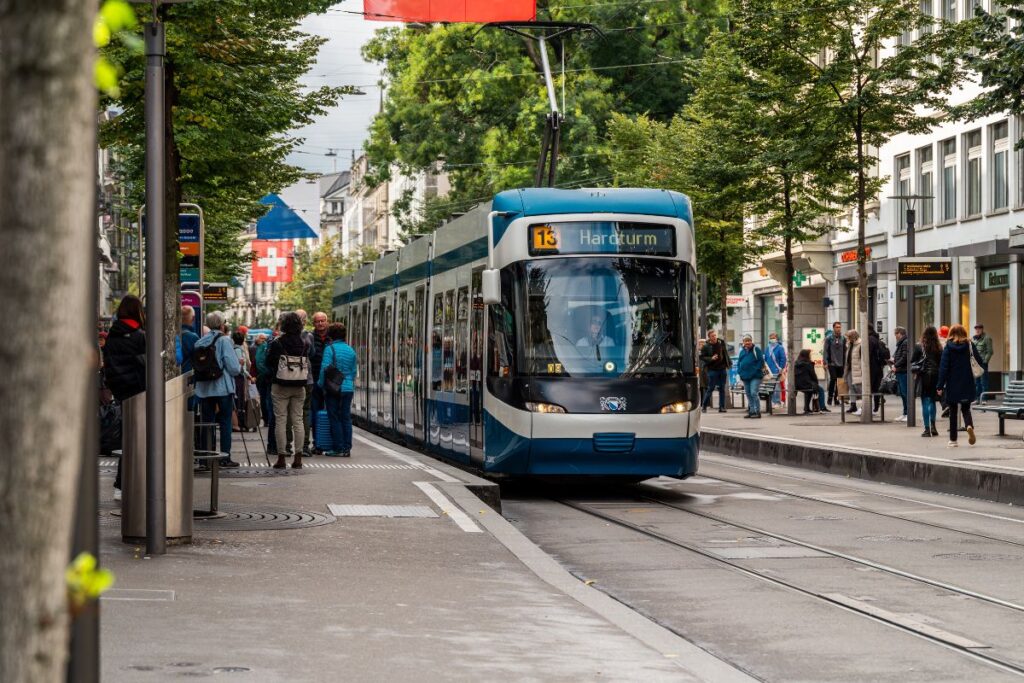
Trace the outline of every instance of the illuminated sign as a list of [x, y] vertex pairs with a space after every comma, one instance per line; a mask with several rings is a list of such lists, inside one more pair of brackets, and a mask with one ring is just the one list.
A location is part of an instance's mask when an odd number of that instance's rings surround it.
[[203, 294], [203, 300], [206, 302], [227, 302], [228, 284], [226, 283], [206, 283]]
[[538, 224], [529, 226], [529, 254], [537, 256], [560, 254], [622, 254], [664, 256], [675, 256], [675, 227], [666, 225], [619, 222], [568, 222], [564, 223]]
[[901, 283], [928, 284], [937, 285], [950, 284], [952, 280], [952, 258], [900, 258], [898, 262], [897, 280]]
[[[840, 253], [840, 263], [849, 263], [856, 262], [858, 258], [856, 249], [845, 251]], [[866, 258], [870, 259], [872, 250], [870, 246], [865, 246], [865, 252]]]

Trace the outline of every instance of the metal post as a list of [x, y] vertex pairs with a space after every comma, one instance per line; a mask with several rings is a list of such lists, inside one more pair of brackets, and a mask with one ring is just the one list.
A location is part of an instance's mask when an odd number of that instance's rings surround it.
[[147, 62], [145, 74], [146, 170], [146, 204], [148, 217], [146, 247], [146, 408], [146, 552], [150, 555], [166, 554], [165, 429], [165, 390], [163, 372], [164, 245], [166, 216], [164, 122], [164, 58], [166, 50], [164, 28], [161, 23], [154, 21], [144, 25]]
[[[907, 428], [916, 428], [916, 401], [911, 363], [915, 341], [915, 335], [916, 299], [913, 285], [908, 285], [908, 297], [907, 346], [906, 360], [907, 396]], [[908, 208], [906, 212], [907, 232], [907, 256], [916, 256], [915, 231], [915, 222], [916, 216], [913, 208]]]

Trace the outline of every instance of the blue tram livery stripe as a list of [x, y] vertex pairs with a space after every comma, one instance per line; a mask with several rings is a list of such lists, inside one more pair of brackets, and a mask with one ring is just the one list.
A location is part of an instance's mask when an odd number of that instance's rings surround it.
[[432, 274], [436, 275], [483, 258], [487, 257], [487, 237], [483, 236], [439, 256], [434, 256]]

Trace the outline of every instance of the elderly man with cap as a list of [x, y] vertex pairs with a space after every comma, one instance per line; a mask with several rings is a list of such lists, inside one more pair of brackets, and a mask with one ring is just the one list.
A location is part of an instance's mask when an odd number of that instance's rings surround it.
[[988, 391], [988, 373], [990, 361], [994, 353], [992, 336], [987, 335], [983, 324], [979, 322], [974, 326], [975, 334], [973, 337], [973, 342], [982, 361], [983, 373], [981, 377], [976, 379], [976, 400], [980, 402], [983, 398], [983, 393]]

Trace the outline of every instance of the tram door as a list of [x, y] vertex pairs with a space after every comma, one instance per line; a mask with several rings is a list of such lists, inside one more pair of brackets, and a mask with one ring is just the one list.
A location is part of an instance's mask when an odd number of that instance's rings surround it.
[[410, 369], [408, 365], [408, 293], [403, 291], [398, 295], [396, 332], [395, 334], [396, 370], [394, 378], [394, 398], [395, 424], [398, 432], [404, 436], [408, 433], [406, 421], [408, 415], [406, 401], [409, 388], [408, 383]]
[[414, 437], [425, 442], [426, 438], [424, 427], [425, 371], [425, 354], [429, 340], [426, 330], [425, 309], [425, 286], [418, 286], [415, 291], [413, 312], [411, 318], [414, 324], [412, 335], [413, 366], [412, 381], [413, 388], [412, 395], [412, 405]]
[[371, 305], [371, 320], [369, 342], [369, 364], [368, 383], [369, 387], [368, 408], [368, 420], [372, 423], [377, 421], [378, 414], [379, 374], [379, 345], [380, 315], [378, 309]]
[[469, 360], [469, 433], [471, 462], [482, 467], [483, 463], [483, 389], [484, 325], [484, 306], [481, 289], [482, 267], [473, 271], [471, 279], [471, 306]]
[[382, 423], [389, 430], [394, 428], [393, 414], [394, 398], [394, 363], [395, 355], [394, 332], [394, 314], [393, 307], [390, 297], [384, 311], [384, 317], [381, 327], [382, 331], [381, 348], [382, 359], [380, 400], [382, 409]]

